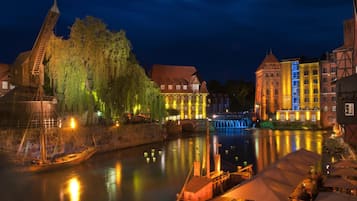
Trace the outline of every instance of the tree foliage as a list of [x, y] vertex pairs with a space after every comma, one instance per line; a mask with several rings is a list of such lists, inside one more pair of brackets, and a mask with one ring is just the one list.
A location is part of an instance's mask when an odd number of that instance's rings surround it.
[[87, 114], [87, 124], [93, 123], [92, 114], [99, 110], [103, 113], [106, 118], [113, 119], [119, 119], [124, 112], [133, 113], [150, 113], [152, 118], [160, 121], [164, 113], [163, 100], [160, 95], [160, 91], [156, 85], [147, 77], [143, 68], [139, 65], [132, 52], [130, 41], [127, 39], [124, 31], [115, 32], [108, 30], [105, 24], [99, 19], [92, 17], [87, 17], [82, 20], [77, 18], [70, 30], [70, 34], [68, 39], [64, 39], [60, 37], [52, 36], [46, 52], [47, 67], [46, 71], [49, 78], [49, 83], [53, 90], [59, 101], [58, 107], [60, 112], [64, 113]]

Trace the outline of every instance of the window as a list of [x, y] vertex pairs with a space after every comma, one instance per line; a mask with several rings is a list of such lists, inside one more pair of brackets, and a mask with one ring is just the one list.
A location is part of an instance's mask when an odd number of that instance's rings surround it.
[[172, 85], [168, 85], [168, 90], [172, 90], [173, 88], [173, 86]]
[[165, 89], [165, 85], [161, 84], [163, 85], [160, 85], [160, 89], [163, 90]]
[[318, 98], [316, 96], [314, 99], [315, 104], [316, 103], [318, 102]]
[[332, 98], [331, 96], [331, 101], [336, 101], [336, 97], [334, 95]]
[[309, 80], [304, 80], [304, 84], [309, 84]]
[[8, 83], [8, 81], [2, 81], [2, 89], [8, 89], [9, 88]]
[[336, 71], [336, 67], [332, 67], [331, 69], [331, 73], [335, 73]]
[[304, 100], [305, 104], [307, 102], [309, 102], [309, 98], [305, 98]]
[[309, 90], [308, 89], [304, 89], [304, 94], [309, 94]]
[[322, 73], [327, 73], [327, 69], [325, 68], [323, 68]]
[[304, 76], [310, 75], [309, 74], [309, 73], [306, 69], [304, 72]]
[[336, 110], [336, 106], [332, 106], [332, 111], [335, 112]]
[[315, 69], [314, 71], [313, 69], [313, 75], [317, 75], [318, 73], [319, 72]]
[[181, 85], [176, 85], [176, 90], [181, 90]]
[[316, 87], [313, 91], [314, 94], [318, 94], [318, 89]]
[[335, 87], [331, 87], [331, 92], [335, 92]]
[[267, 96], [268, 95], [270, 94], [270, 90], [268, 88], [266, 91]]
[[275, 95], [278, 95], [278, 89], [275, 89], [274, 91]]
[[198, 92], [199, 88], [199, 84], [192, 84], [192, 89], [194, 92]]
[[322, 80], [322, 82], [327, 82], [327, 78], [325, 77], [323, 77]]
[[183, 85], [183, 90], [187, 90], [187, 85]]
[[313, 82], [314, 84], [318, 84], [318, 80], [316, 79], [314, 79]]

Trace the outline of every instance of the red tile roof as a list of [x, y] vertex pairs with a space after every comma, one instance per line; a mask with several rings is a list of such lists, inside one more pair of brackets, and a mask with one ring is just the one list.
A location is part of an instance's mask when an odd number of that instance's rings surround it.
[[[152, 66], [151, 74], [151, 78], [160, 88], [160, 85], [165, 85], [165, 89], [160, 90], [163, 92], [178, 93], [193, 93], [192, 89], [190, 85], [193, 84], [201, 84], [199, 91], [201, 93], [209, 93], [206, 86], [206, 82], [201, 82], [197, 75], [197, 69], [193, 66], [186, 66], [166, 65], [156, 64]], [[168, 85], [173, 85], [171, 90], [168, 89]], [[183, 89], [183, 85], [188, 85], [186, 90]], [[176, 89], [176, 85], [180, 85], [180, 89]]]
[[264, 64], [271, 63], [279, 63], [279, 61], [276, 57], [272, 52], [271, 50], [268, 54], [267, 53], [264, 59], [260, 65], [257, 70], [259, 70], [263, 68], [264, 68]]

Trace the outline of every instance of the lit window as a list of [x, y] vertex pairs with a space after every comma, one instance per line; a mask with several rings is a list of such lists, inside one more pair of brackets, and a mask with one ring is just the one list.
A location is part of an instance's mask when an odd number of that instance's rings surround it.
[[194, 92], [198, 92], [199, 88], [199, 84], [192, 84], [192, 89]]
[[163, 90], [165, 89], [165, 85], [160, 85], [160, 89]]
[[176, 85], [176, 90], [181, 90], [181, 85]]
[[8, 89], [9, 88], [8, 83], [8, 81], [2, 81], [2, 89]]
[[336, 106], [332, 106], [332, 111], [335, 112], [336, 110]]
[[173, 88], [173, 86], [172, 85], [168, 85], [168, 90], [172, 90]]
[[183, 85], [183, 90], [187, 90], [187, 85]]

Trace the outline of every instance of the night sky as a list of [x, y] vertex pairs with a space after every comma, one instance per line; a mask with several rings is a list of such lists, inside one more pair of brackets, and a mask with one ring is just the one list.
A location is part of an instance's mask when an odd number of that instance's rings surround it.
[[[147, 70], [154, 64], [191, 65], [196, 66], [203, 80], [216, 80], [225, 81], [231, 79], [242, 79], [254, 81], [255, 76], [254, 72], [270, 48], [279, 59], [303, 56], [318, 57], [326, 52], [338, 47], [343, 44], [343, 21], [352, 17], [353, 13], [353, 0], [103, 0], [58, 0], [58, 6], [61, 14], [55, 30], [57, 35], [66, 36], [69, 32], [69, 28], [74, 22], [75, 18], [83, 18], [87, 16], [93, 16], [101, 19], [112, 30], [116, 31], [121, 29], [125, 30], [138, 60]], [[47, 12], [53, 3], [53, 0], [13, 0], [15, 1], [1, 1], [0, 12], [0, 63], [12, 63], [19, 53], [31, 49]]]

